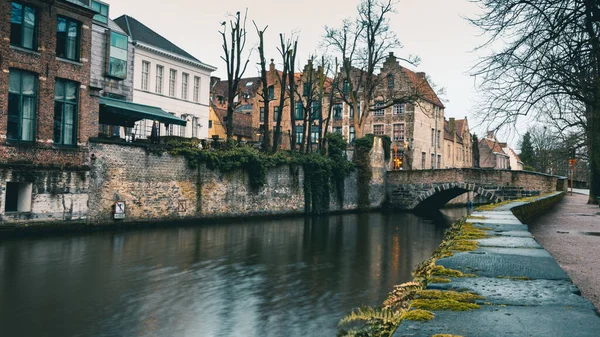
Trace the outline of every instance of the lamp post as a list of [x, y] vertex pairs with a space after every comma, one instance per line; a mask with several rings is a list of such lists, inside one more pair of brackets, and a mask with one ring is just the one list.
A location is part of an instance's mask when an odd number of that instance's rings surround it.
[[575, 149], [574, 147], [570, 147], [569, 149], [570, 153], [569, 166], [570, 164], [570, 176], [571, 174], [570, 181], [570, 194], [572, 197], [573, 193], [573, 189], [574, 173], [576, 163], [575, 154]]

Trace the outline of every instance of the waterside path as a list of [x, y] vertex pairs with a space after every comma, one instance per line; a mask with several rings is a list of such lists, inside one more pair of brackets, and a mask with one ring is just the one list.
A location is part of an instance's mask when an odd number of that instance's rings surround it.
[[[436, 265], [474, 275], [476, 277], [450, 278], [450, 283], [429, 284], [427, 289], [467, 291], [483, 296], [485, 299], [477, 301], [481, 308], [470, 311], [434, 311], [435, 316], [432, 320], [424, 322], [403, 321], [393, 336], [431, 337], [437, 334], [447, 334], [455, 336], [491, 337], [512, 336], [569, 336], [596, 337], [600, 335], [600, 316], [592, 303], [580, 295], [580, 291], [573, 283], [571, 279], [550, 254], [534, 239], [527, 226], [520, 221], [513, 213], [532, 212], [536, 209], [527, 209], [528, 202], [514, 202], [489, 211], [474, 212], [467, 221], [480, 229], [485, 230], [490, 237], [478, 240], [478, 247], [475, 251], [455, 253], [451, 256], [437, 260]], [[532, 203], [542, 202], [547, 198], [556, 198], [559, 193], [539, 198]]]

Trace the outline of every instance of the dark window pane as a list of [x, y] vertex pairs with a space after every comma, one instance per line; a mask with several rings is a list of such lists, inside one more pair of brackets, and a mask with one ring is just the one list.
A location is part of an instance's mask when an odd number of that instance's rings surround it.
[[62, 115], [64, 104], [65, 103], [59, 102], [55, 102], [54, 124], [54, 142], [57, 143], [61, 143], [62, 139]]
[[18, 134], [19, 126], [19, 122], [20, 96], [16, 94], [9, 94], [8, 98], [8, 113], [7, 136], [8, 139], [19, 139], [19, 132]]

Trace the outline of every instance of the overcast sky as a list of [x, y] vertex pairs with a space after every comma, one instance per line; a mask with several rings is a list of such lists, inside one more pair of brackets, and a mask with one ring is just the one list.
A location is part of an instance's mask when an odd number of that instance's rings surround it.
[[[325, 25], [339, 27], [343, 19], [355, 17], [358, 0], [278, 0], [222, 0], [218, 1], [192, 0], [103, 0], [110, 4], [110, 17], [114, 19], [123, 14], [132, 16], [202, 61], [219, 68], [213, 75], [226, 78], [225, 63], [220, 58], [222, 54], [222, 41], [219, 32], [220, 24], [229, 14], [248, 9], [249, 47], [255, 47], [257, 39], [251, 19], [260, 27], [268, 25], [266, 36], [266, 57], [278, 59], [278, 53], [275, 48], [279, 43], [279, 33], [290, 34], [295, 31], [299, 37], [298, 60], [303, 66], [310, 55], [319, 53], [318, 46], [322, 38]], [[433, 80], [435, 84], [446, 89], [445, 117], [468, 118], [471, 128], [475, 127], [474, 102], [477, 96], [473, 78], [468, 73], [478, 56], [472, 51], [482, 40], [477, 29], [471, 26], [462, 16], [472, 17], [478, 13], [478, 7], [468, 0], [400, 0], [396, 13], [390, 16], [392, 29], [397, 33], [405, 48], [394, 51], [396, 55], [404, 56], [411, 54], [420, 56], [422, 61], [417, 68], [404, 64], [412, 70], [426, 72]], [[255, 50], [245, 76], [258, 76], [258, 70], [256, 63], [259, 54]], [[475, 128], [479, 135], [486, 134], [482, 128]]]

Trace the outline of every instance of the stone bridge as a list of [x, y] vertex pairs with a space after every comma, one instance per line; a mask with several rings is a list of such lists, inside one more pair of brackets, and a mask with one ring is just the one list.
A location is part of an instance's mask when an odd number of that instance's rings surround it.
[[460, 169], [421, 170], [405, 171], [389, 171], [387, 177], [387, 203], [390, 208], [409, 210], [421, 208], [440, 208], [455, 197], [471, 191], [486, 198], [491, 202], [498, 202], [553, 192], [559, 190], [565, 190], [566, 186], [564, 178], [532, 172], [522, 171], [464, 168]]

